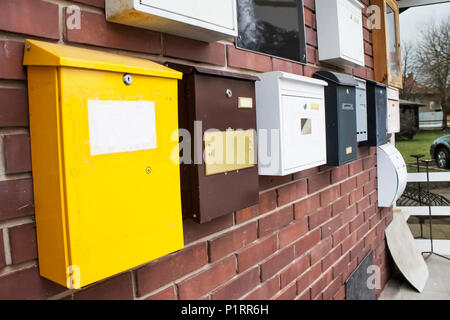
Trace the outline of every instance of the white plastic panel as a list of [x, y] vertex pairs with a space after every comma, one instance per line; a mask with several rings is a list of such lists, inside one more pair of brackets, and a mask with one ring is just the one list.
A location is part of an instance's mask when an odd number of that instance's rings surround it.
[[236, 0], [192, 0], [188, 1], [172, 0], [106, 0], [105, 5], [107, 20], [113, 22], [134, 26], [181, 36], [198, 40], [210, 42], [237, 36], [237, 23]]
[[[326, 136], [325, 119], [324, 88], [327, 84], [323, 81], [282, 72], [271, 72], [257, 75], [261, 80], [256, 82], [256, 104], [258, 135], [258, 169], [260, 175], [285, 175], [324, 164], [326, 163]], [[266, 161], [271, 149], [273, 154], [271, 161]], [[264, 139], [269, 136], [272, 139]]]
[[366, 81], [358, 78], [355, 78], [358, 83], [356, 90], [356, 106], [357, 128], [357, 141], [359, 142], [363, 141], [367, 141], [368, 137], [367, 120], [367, 107], [366, 86]]
[[377, 164], [378, 186], [378, 207], [391, 207], [401, 195], [406, 187], [407, 179], [407, 171], [405, 162], [399, 151], [392, 144], [388, 143], [377, 148]]
[[388, 101], [387, 106], [387, 112], [388, 120], [387, 129], [388, 133], [396, 133], [400, 132], [400, 112], [399, 97], [399, 93], [397, 89], [392, 88], [388, 87], [387, 92], [387, 97]]
[[315, 0], [319, 55], [319, 60], [342, 67], [349, 66], [364, 66], [364, 53], [363, 32], [362, 9], [364, 7], [358, 0]]

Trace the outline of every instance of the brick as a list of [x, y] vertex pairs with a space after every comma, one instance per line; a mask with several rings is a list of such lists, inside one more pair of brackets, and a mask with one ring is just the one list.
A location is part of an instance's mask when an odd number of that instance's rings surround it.
[[328, 238], [321, 241], [312, 248], [311, 253], [311, 263], [312, 265], [321, 260], [332, 248], [332, 241], [331, 237]]
[[350, 254], [350, 259], [353, 260], [363, 252], [364, 248], [364, 240], [362, 239], [351, 249]]
[[355, 203], [359, 201], [359, 200], [363, 198], [364, 194], [363, 193], [363, 188], [361, 187], [355, 190], [350, 193], [349, 202], [350, 205]]
[[342, 285], [342, 276], [337, 277], [339, 278], [334, 279], [328, 287], [324, 290], [323, 295], [323, 300], [331, 300], [338, 292], [341, 289]]
[[[23, 64], [24, 44], [20, 42], [5, 40], [0, 40], [0, 79], [26, 80], [26, 70]], [[6, 103], [8, 101], [2, 101], [2, 104]], [[2, 4], [0, 2], [0, 7], [1, 9]], [[2, 15], [0, 8], [0, 16]]]
[[344, 195], [349, 193], [355, 189], [357, 185], [357, 181], [356, 177], [355, 177], [341, 183], [340, 186], [341, 190], [340, 191], [341, 195]]
[[283, 227], [289, 224], [293, 219], [293, 207], [292, 205], [275, 212], [274, 212], [267, 216], [260, 219], [258, 225], [258, 231], [259, 237], [263, 237], [278, 230]]
[[343, 223], [347, 223], [354, 219], [357, 216], [357, 212], [356, 205], [352, 205], [347, 208], [342, 212], [343, 222]]
[[365, 209], [367, 209], [370, 205], [370, 198], [367, 196], [363, 198], [356, 203], [357, 207], [358, 214], [361, 213], [363, 213]]
[[277, 191], [273, 190], [272, 191], [266, 192], [260, 195], [259, 202], [259, 213], [262, 214], [270, 211], [276, 208], [276, 199], [277, 197], [276, 192]]
[[361, 160], [356, 160], [358, 161], [351, 162], [349, 165], [349, 176], [354, 176], [361, 172], [362, 172], [363, 168], [363, 161]]
[[32, 179], [19, 179], [17, 180], [12, 180], [0, 181], [0, 203], [2, 204], [0, 207], [0, 221], [31, 215], [34, 213], [33, 194]]
[[230, 282], [224, 286], [219, 288], [210, 295], [213, 300], [234, 300], [238, 299], [244, 295], [248, 292], [249, 288], [255, 288], [259, 283], [259, 275], [258, 268], [256, 267], [240, 275], [235, 278]]
[[364, 239], [364, 246], [367, 247], [372, 247], [373, 243], [374, 244], [376, 237], [376, 230], [374, 229], [368, 233]]
[[328, 284], [331, 277], [331, 269], [330, 271], [322, 275], [319, 280], [315, 282], [313, 286], [311, 288], [311, 298], [314, 299], [323, 291]]
[[344, 196], [332, 204], [332, 215], [335, 216], [336, 216], [341, 213], [347, 208], [348, 208], [349, 202], [349, 198], [348, 196]]
[[356, 233], [351, 233], [342, 243], [342, 251], [345, 252], [349, 251], [356, 243], [358, 241]]
[[377, 187], [377, 182], [375, 178], [374, 180], [372, 180], [363, 187], [363, 192], [364, 196], [369, 195], [374, 191], [375, 191]]
[[137, 288], [137, 292], [138, 296], [142, 296], [149, 292], [153, 291], [203, 266], [207, 263], [207, 252], [206, 243], [200, 243], [159, 259], [151, 262], [140, 269], [136, 270]]
[[160, 54], [162, 50], [161, 45], [161, 34], [153, 31], [128, 26], [114, 23], [107, 22], [104, 15], [85, 11], [81, 11], [81, 29], [66, 29], [65, 34], [65, 40], [70, 42], [79, 43], [103, 47], [127, 50], [132, 51], [156, 54]]
[[107, 279], [107, 280], [99, 284], [95, 284], [89, 288], [79, 291], [74, 292], [73, 300], [133, 300], [133, 292], [131, 280], [131, 272], [126, 273], [111, 279]]
[[305, 28], [306, 42], [308, 44], [317, 47], [317, 35], [316, 31], [311, 28], [307, 27]]
[[326, 206], [330, 203], [334, 201], [339, 198], [340, 194], [340, 189], [339, 185], [336, 185], [321, 192], [320, 196], [321, 198], [321, 205], [322, 207]]
[[317, 60], [316, 51], [318, 50], [312, 46], [308, 45], [307, 45], [306, 49], [307, 55], [307, 63], [315, 64]]
[[1, 230], [0, 228], [0, 269], [6, 265], [6, 261], [4, 249], [3, 232], [2, 228]]
[[331, 181], [331, 176], [329, 171], [321, 173], [320, 173], [316, 175], [309, 178], [308, 179], [308, 193], [313, 193], [330, 185]]
[[254, 206], [240, 210], [236, 211], [235, 216], [236, 224], [239, 224], [247, 221], [259, 215], [259, 209], [258, 205], [254, 205]]
[[278, 292], [280, 288], [279, 283], [279, 277], [273, 277], [273, 278], [267, 281], [258, 287], [245, 297], [245, 300], [268, 300], [272, 297]]
[[5, 163], [5, 173], [10, 174], [27, 172], [31, 171], [31, 161], [30, 142], [30, 138], [28, 134], [15, 134], [4, 136], [3, 140], [3, 144]]
[[281, 290], [279, 294], [274, 298], [277, 300], [293, 300], [296, 296], [296, 285], [294, 282], [293, 284]]
[[[0, 88], [0, 127], [27, 127], [29, 124], [28, 120], [29, 116], [28, 113], [28, 107], [27, 92], [26, 88]], [[3, 67], [0, 67], [0, 73], [5, 70]], [[3, 61], [0, 57], [0, 66]]]
[[342, 166], [333, 168], [331, 172], [331, 183], [334, 184], [338, 182], [347, 178], [348, 178], [348, 171], [349, 173], [348, 165], [344, 165]]
[[278, 252], [265, 262], [261, 264], [261, 281], [265, 281], [270, 278], [283, 268], [287, 266], [291, 262], [294, 260], [294, 246], [290, 246]]
[[34, 224], [26, 224], [24, 225], [16, 226], [9, 229], [9, 233], [11, 250], [12, 264], [18, 264], [27, 261], [32, 260], [37, 258], [37, 249], [36, 232]]
[[296, 256], [300, 256], [311, 249], [312, 248], [317, 244], [318, 244], [321, 239], [321, 234], [320, 229], [316, 229], [296, 242], [295, 245], [295, 250]]
[[375, 187], [377, 187], [376, 178], [377, 180], [377, 169], [375, 168], [373, 168], [369, 170], [369, 179], [374, 182]]
[[314, 29], [316, 26], [315, 27], [316, 20], [315, 15], [312, 11], [305, 8], [304, 9], [304, 17], [305, 25]]
[[322, 262], [322, 271], [324, 271], [331, 267], [336, 261], [338, 261], [342, 254], [342, 248], [343, 247], [339, 246], [330, 251], [323, 259]]
[[281, 288], [284, 288], [306, 271], [309, 268], [310, 264], [310, 260], [308, 255], [306, 255], [302, 257], [297, 259], [290, 264], [286, 269], [281, 272], [280, 276], [280, 280]]
[[312, 168], [300, 171], [293, 174], [293, 180], [296, 180], [309, 177], [314, 175], [318, 173], [319, 171], [319, 167], [315, 167], [313, 168]]
[[350, 262], [350, 253], [348, 253], [344, 255], [341, 260], [334, 265], [333, 266], [333, 278], [335, 278], [345, 271], [346, 271], [347, 267]]
[[262, 260], [266, 258], [272, 254], [277, 250], [277, 239], [275, 234], [263, 240], [260, 240], [256, 243], [248, 247], [243, 249], [237, 253], [238, 269], [240, 273], [248, 269]]
[[236, 273], [235, 262], [235, 258], [233, 257], [226, 258], [210, 266], [205, 270], [203, 270], [177, 284], [178, 288], [179, 299], [184, 300], [192, 300], [198, 298], [234, 277]]
[[364, 67], [357, 67], [359, 68], [354, 68], [353, 71], [353, 75], [358, 77], [365, 78], [366, 78], [366, 68]]
[[311, 213], [320, 207], [320, 194], [316, 194], [316, 195], [310, 197], [299, 202], [294, 204], [295, 212], [295, 219], [300, 219]]
[[315, 0], [304, 0], [303, 2], [305, 7], [311, 9], [309, 10], [315, 11]]
[[350, 222], [350, 233], [352, 233], [360, 227], [364, 222], [364, 216], [363, 214], [359, 214], [355, 219]]
[[267, 72], [272, 70], [272, 62], [269, 56], [262, 55], [238, 49], [231, 45], [227, 45], [227, 50], [228, 66], [245, 69], [261, 72]]
[[360, 240], [362, 238], [368, 233], [369, 229], [369, 221], [365, 222], [357, 231], [357, 236]]
[[320, 69], [309, 65], [305, 65], [304, 68], [304, 76], [311, 77], [312, 77], [314, 73], [320, 70]]
[[234, 251], [246, 246], [257, 239], [257, 222], [255, 221], [244, 226], [221, 235], [213, 239], [208, 242], [209, 246], [209, 257], [210, 261], [215, 261], [229, 254]]
[[29, 268], [24, 269], [14, 272], [4, 274], [0, 276], [0, 300], [30, 300], [45, 299], [67, 290], [66, 288], [61, 286], [42, 277], [39, 274], [38, 267], [34, 266]]
[[299, 64], [300, 63], [295, 63], [288, 61], [279, 59], [272, 57], [272, 67], [273, 71], [280, 71], [287, 72], [299, 75], [303, 75], [303, 65]]
[[158, 292], [147, 297], [145, 300], [174, 300], [176, 299], [175, 294], [175, 289], [173, 285], [169, 287]]
[[201, 224], [195, 222], [191, 219], [183, 219], [183, 229], [184, 241], [185, 245], [193, 242], [218, 232], [229, 228], [233, 226], [234, 221], [232, 213], [226, 215], [208, 222]]
[[1, 30], [53, 39], [59, 39], [59, 10], [58, 5], [40, 0], [2, 0], [0, 3], [0, 30]]
[[321, 267], [320, 263], [315, 265], [311, 268], [302, 276], [296, 281], [297, 287], [297, 294], [300, 294], [307, 288], [317, 279], [318, 279], [321, 274]]
[[350, 233], [349, 225], [348, 224], [333, 233], [332, 237], [333, 241], [333, 247], [335, 247], [345, 239]]
[[333, 300], [345, 300], [346, 298], [346, 293], [345, 286], [342, 286], [338, 291], [333, 298]]
[[309, 228], [311, 230], [315, 228], [331, 218], [331, 212], [332, 206], [327, 206], [329, 207], [319, 209], [318, 211], [308, 216]]
[[82, 3], [84, 4], [91, 5], [96, 7], [103, 8], [105, 7], [105, 0], [74, 0], [72, 1]]
[[277, 204], [278, 206], [282, 206], [286, 204], [296, 200], [297, 198], [297, 190], [296, 185], [297, 184], [293, 183], [282, 187], [277, 190]]
[[356, 177], [357, 179], [357, 185], [358, 187], [362, 186], [368, 182], [369, 182], [369, 172], [364, 172]]
[[214, 42], [210, 43], [189, 39], [167, 34], [164, 34], [163, 38], [164, 40], [164, 56], [178, 58], [221, 66], [225, 66], [225, 45], [218, 42]]
[[285, 176], [259, 176], [259, 190], [262, 191], [284, 184], [288, 183], [288, 182], [292, 181], [292, 175], [287, 175]]
[[279, 232], [279, 244], [280, 248], [282, 248], [294, 242], [308, 232], [308, 221], [306, 217], [305, 218], [297, 220], [293, 222]]
[[341, 227], [343, 226], [343, 216], [341, 215], [337, 215], [324, 225], [321, 228], [321, 232], [322, 238], [326, 238], [330, 235], [332, 234]]
[[305, 291], [302, 295], [301, 295], [296, 298], [296, 300], [311, 300], [311, 295], [310, 290]]

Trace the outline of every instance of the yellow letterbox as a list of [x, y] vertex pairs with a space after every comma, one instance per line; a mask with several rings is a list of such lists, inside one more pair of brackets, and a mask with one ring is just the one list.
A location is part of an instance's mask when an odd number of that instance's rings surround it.
[[69, 288], [79, 288], [183, 248], [182, 220], [178, 158], [172, 151], [177, 145], [178, 125], [177, 102], [177, 80], [183, 76], [179, 72], [146, 60], [44, 42], [28, 40], [25, 45], [24, 65], [28, 65], [28, 81], [32, 162], [40, 272], [42, 276]]

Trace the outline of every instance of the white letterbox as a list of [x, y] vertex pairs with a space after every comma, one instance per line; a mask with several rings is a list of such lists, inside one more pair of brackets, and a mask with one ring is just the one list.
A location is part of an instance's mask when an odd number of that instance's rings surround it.
[[315, 0], [317, 28], [318, 42], [319, 60], [342, 67], [345, 66], [364, 66], [364, 53], [363, 32], [362, 9], [364, 7], [358, 0]]
[[387, 97], [388, 101], [387, 106], [388, 111], [387, 114], [388, 118], [387, 131], [389, 133], [395, 133], [400, 132], [400, 116], [399, 95], [399, 91], [396, 89], [388, 86], [387, 91]]
[[367, 118], [367, 108], [366, 85], [366, 81], [359, 78], [355, 78], [358, 84], [356, 88], [356, 106], [357, 128], [357, 142], [367, 141], [368, 137]]
[[113, 22], [177, 35], [198, 40], [211, 42], [237, 36], [237, 19], [236, 0], [164, 0], [106, 0], [105, 5], [107, 20]]
[[328, 84], [324, 81], [283, 72], [276, 71], [257, 75], [262, 80], [256, 82], [257, 121], [258, 135], [258, 166], [260, 175], [275, 175], [282, 176], [325, 164], [327, 160], [326, 153], [326, 139], [324, 93], [324, 87]]
[[402, 156], [395, 146], [389, 143], [377, 147], [377, 165], [378, 187], [378, 207], [391, 207], [402, 194], [407, 184], [407, 170], [406, 165]]

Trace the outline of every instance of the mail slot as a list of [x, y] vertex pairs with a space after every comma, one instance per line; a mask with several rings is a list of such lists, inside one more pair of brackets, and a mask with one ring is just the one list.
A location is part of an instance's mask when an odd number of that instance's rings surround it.
[[310, 168], [326, 164], [326, 140], [324, 87], [328, 84], [324, 81], [283, 72], [276, 71], [257, 75], [261, 79], [256, 84], [257, 105], [258, 145], [258, 161], [259, 175], [285, 175]]
[[183, 217], [192, 218], [199, 223], [203, 223], [257, 203], [259, 199], [259, 189], [258, 170], [256, 162], [256, 149], [257, 143], [256, 134], [255, 81], [259, 79], [253, 76], [170, 63], [165, 64], [171, 68], [183, 72], [183, 78], [179, 86], [179, 127], [188, 131], [192, 142], [189, 146], [183, 143], [184, 136], [180, 144], [181, 178]]
[[375, 81], [367, 80], [366, 82], [367, 86], [366, 93], [368, 108], [367, 107], [368, 129], [368, 140], [361, 145], [370, 146], [379, 146], [387, 143], [387, 108], [386, 85]]
[[42, 276], [69, 288], [77, 289], [183, 248], [183, 239], [179, 167], [176, 157], [173, 162], [170, 158], [172, 149], [177, 146], [177, 141], [172, 141], [172, 134], [178, 135], [177, 106], [177, 81], [183, 74], [150, 61], [91, 50], [31, 40], [25, 42], [24, 65], [28, 65], [28, 85], [30, 116], [30, 128], [39, 268]]
[[400, 132], [400, 118], [399, 95], [399, 90], [392, 87], [388, 87], [387, 90], [387, 102], [388, 104], [387, 109], [388, 125], [387, 132], [390, 133], [396, 133]]
[[356, 88], [358, 84], [352, 76], [328, 71], [318, 71], [313, 76], [319, 79], [325, 80], [329, 85], [325, 88], [325, 102], [326, 124], [327, 150], [327, 165], [332, 166], [339, 166], [353, 161], [357, 159], [357, 145], [356, 104]]
[[407, 172], [406, 165], [402, 156], [395, 146], [389, 143], [377, 147], [377, 171], [378, 193], [378, 207], [389, 207], [393, 205], [402, 194], [407, 184]]
[[359, 85], [356, 88], [356, 106], [357, 128], [357, 142], [365, 141], [368, 139], [367, 118], [367, 109], [366, 86], [366, 82], [364, 79], [356, 78], [355, 79]]

